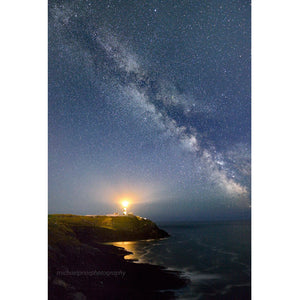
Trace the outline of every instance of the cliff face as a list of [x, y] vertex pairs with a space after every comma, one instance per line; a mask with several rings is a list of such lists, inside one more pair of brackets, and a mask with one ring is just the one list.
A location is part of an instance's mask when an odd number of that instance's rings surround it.
[[124, 260], [124, 255], [129, 254], [124, 249], [108, 245], [103, 245], [102, 242], [127, 240], [149, 239], [167, 237], [167, 233], [156, 226], [152, 221], [134, 216], [118, 216], [114, 217], [104, 216], [49, 215], [48, 224], [48, 242], [49, 246], [48, 259], [48, 269], [49, 283], [48, 287], [49, 299], [151, 299], [174, 299], [174, 293], [161, 290], [181, 288], [189, 282], [178, 273], [165, 270], [161, 267], [144, 264], [137, 264]]

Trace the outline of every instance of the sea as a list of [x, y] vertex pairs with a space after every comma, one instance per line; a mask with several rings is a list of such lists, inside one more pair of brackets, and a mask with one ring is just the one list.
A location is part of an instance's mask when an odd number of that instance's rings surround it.
[[[133, 260], [137, 263], [149, 263], [163, 266], [170, 270], [182, 271], [182, 275], [190, 279], [191, 283], [185, 288], [175, 291], [177, 299], [222, 299], [223, 295], [230, 294], [236, 288], [244, 289], [250, 293], [251, 281], [251, 225], [250, 221], [227, 221], [225, 222], [184, 222], [156, 223], [159, 227], [165, 230], [171, 235], [168, 239], [120, 242], [110, 243], [113, 245], [124, 248], [133, 253], [124, 258]], [[250, 295], [246, 295], [243, 299], [250, 299]]]

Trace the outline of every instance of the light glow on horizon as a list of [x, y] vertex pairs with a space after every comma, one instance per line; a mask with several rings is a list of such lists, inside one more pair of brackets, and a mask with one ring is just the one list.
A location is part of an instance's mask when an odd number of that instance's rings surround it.
[[129, 201], [127, 199], [125, 200], [126, 199], [122, 200], [122, 206], [125, 208], [127, 208], [129, 204]]

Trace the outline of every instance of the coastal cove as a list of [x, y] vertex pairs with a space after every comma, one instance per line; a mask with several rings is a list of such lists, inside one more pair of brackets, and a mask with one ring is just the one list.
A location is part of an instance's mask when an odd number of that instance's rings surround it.
[[49, 299], [158, 299], [174, 299], [174, 290], [182, 288], [188, 284], [189, 280], [183, 276], [180, 272], [168, 270], [161, 266], [146, 264], [137, 264], [123, 258], [130, 253], [122, 248], [103, 244], [104, 242], [126, 240], [154, 239], [167, 237], [168, 233], [158, 228], [152, 221], [134, 216], [121, 216], [117, 217], [95, 216], [55, 215], [49, 215], [48, 222], [48, 240], [49, 246], [48, 259]]
[[[86, 216], [64, 215], [49, 215], [49, 299], [142, 299], [203, 299], [208, 300], [251, 299], [251, 227], [249, 221], [206, 222], [174, 222], [157, 225], [149, 220], [132, 215], [126, 216]], [[127, 238], [122, 239], [122, 235]]]
[[132, 253], [124, 257], [129, 260], [134, 260], [136, 264], [143, 263], [166, 266], [168, 270], [179, 270], [184, 273], [184, 277], [190, 278], [190, 284], [183, 288], [175, 291], [176, 298], [181, 299], [201, 299], [214, 300], [251, 299], [251, 225], [249, 221], [220, 221], [218, 222], [180, 222], [158, 223], [160, 228], [164, 229], [170, 234], [169, 238], [147, 241], [137, 241], [115, 242], [109, 244], [123, 248]]

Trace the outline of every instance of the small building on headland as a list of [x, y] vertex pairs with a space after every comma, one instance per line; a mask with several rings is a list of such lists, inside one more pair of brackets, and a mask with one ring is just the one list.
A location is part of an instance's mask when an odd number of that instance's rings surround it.
[[112, 214], [106, 214], [106, 216], [115, 217], [116, 216], [120, 216], [119, 213], [116, 212]]

